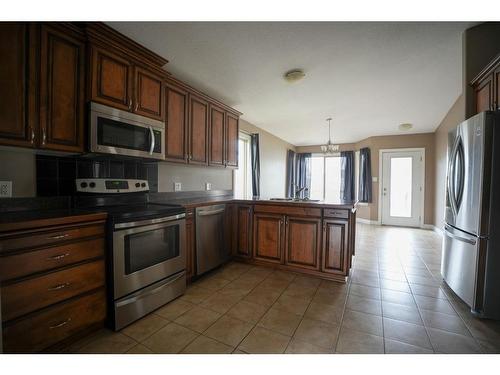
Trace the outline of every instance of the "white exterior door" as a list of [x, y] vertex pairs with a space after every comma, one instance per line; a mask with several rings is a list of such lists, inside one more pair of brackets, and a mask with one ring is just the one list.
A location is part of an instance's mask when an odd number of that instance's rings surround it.
[[388, 150], [381, 152], [382, 173], [381, 174], [381, 224], [386, 225], [420, 227], [423, 223], [423, 204], [424, 197], [423, 193], [424, 183], [424, 154], [423, 150], [400, 151], [392, 151]]

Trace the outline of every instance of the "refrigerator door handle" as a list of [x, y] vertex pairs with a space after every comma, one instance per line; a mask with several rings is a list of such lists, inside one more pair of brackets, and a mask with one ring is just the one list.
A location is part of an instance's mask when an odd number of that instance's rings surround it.
[[452, 228], [446, 225], [445, 224], [444, 231], [445, 235], [457, 240], [460, 241], [471, 244], [472, 245], [476, 245], [476, 239], [467, 238], [462, 236], [459, 236], [453, 233]]

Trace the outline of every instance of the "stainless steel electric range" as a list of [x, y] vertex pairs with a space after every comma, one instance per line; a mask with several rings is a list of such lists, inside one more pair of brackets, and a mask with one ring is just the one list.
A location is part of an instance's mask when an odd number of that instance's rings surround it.
[[79, 209], [100, 210], [108, 212], [107, 239], [108, 320], [110, 328], [118, 330], [183, 294], [186, 288], [185, 255], [185, 210], [182, 206], [174, 205], [150, 203], [148, 196], [148, 182], [143, 180], [111, 179], [76, 179], [76, 187], [78, 193], [74, 200], [74, 206]]

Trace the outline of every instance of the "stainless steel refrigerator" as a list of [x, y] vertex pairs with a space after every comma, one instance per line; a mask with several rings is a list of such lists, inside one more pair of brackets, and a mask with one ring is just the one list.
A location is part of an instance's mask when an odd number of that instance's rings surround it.
[[445, 219], [441, 272], [447, 285], [465, 302], [470, 306], [473, 313], [485, 318], [500, 319], [500, 112], [483, 112], [464, 122], [448, 133], [448, 159]]

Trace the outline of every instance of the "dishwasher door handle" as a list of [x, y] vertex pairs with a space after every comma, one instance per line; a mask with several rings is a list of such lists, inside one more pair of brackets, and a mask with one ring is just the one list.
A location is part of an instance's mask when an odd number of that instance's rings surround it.
[[219, 214], [224, 212], [225, 210], [225, 208], [221, 208], [223, 209], [214, 210], [200, 211], [196, 214], [199, 216], [209, 216]]

